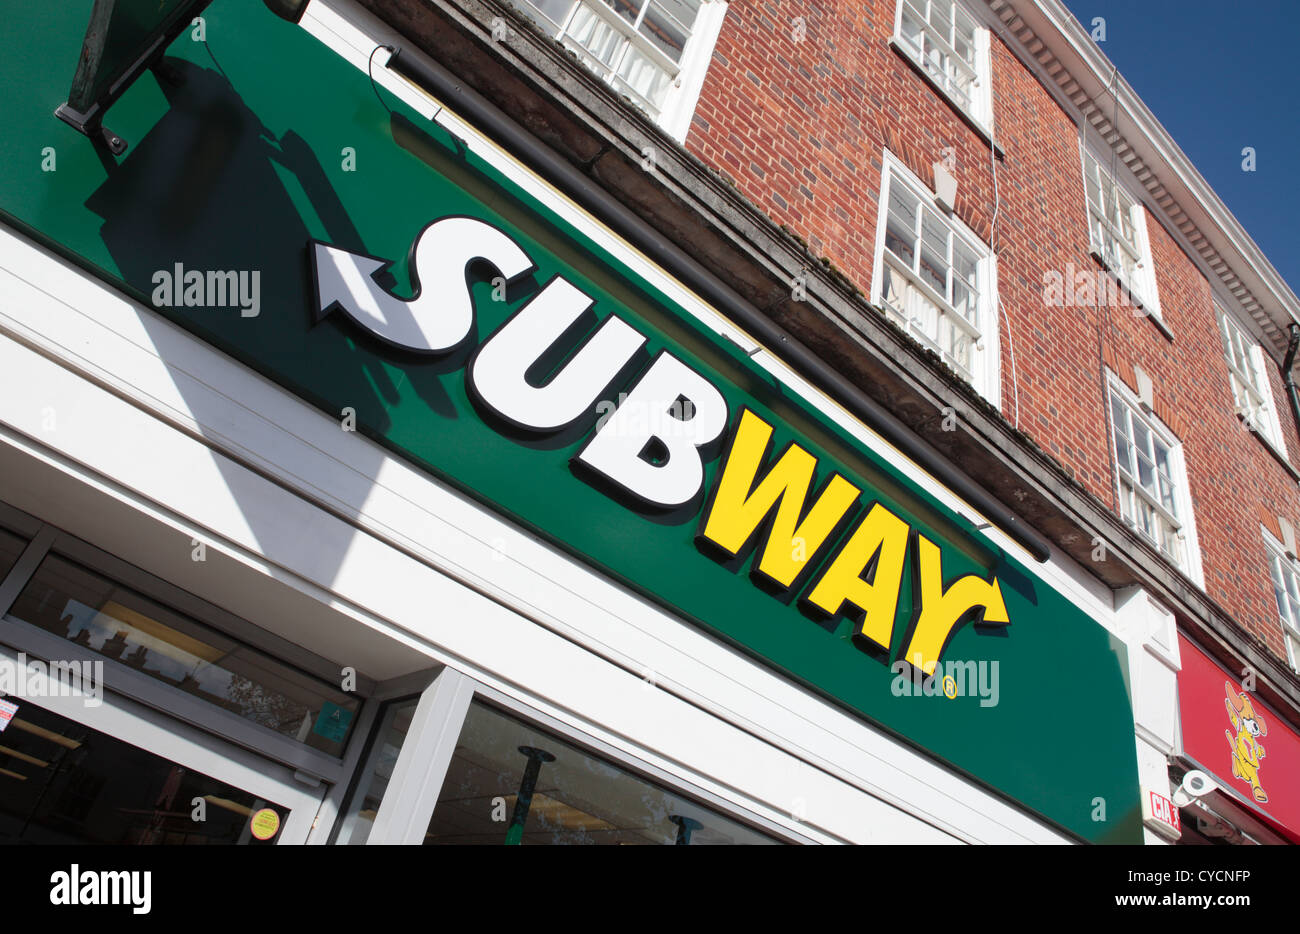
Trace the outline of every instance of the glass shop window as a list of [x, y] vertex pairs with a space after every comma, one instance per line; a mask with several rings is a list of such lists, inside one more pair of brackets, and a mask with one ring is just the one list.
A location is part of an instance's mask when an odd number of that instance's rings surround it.
[[340, 845], [362, 845], [366, 843], [407, 735], [419, 698], [412, 698], [390, 703], [385, 707], [357, 786], [351, 793], [337, 836], [333, 842]]
[[360, 701], [323, 681], [302, 672], [63, 557], [51, 554], [44, 560], [9, 612], [11, 617], [36, 626], [308, 746], [336, 756], [341, 755]]
[[[290, 809], [76, 722], [20, 698], [13, 698], [16, 709], [0, 736], [0, 845], [25, 844], [202, 845], [273, 845], [290, 814]], [[255, 818], [270, 809], [276, 818], [269, 836], [256, 830]], [[201, 802], [203, 820], [193, 819]]]
[[476, 701], [470, 708], [426, 835], [425, 844], [695, 845], [706, 844], [771, 844], [777, 841], [688, 798], [660, 786], [534, 726]]

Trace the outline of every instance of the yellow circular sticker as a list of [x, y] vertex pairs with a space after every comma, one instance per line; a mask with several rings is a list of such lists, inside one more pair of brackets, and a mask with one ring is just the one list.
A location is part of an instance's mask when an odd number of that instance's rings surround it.
[[280, 827], [280, 817], [276, 811], [270, 808], [264, 808], [254, 813], [251, 818], [251, 833], [257, 840], [268, 840], [275, 836]]
[[950, 699], [956, 698], [957, 688], [955, 681], [950, 675], [946, 675], [943, 680], [943, 690], [945, 695]]

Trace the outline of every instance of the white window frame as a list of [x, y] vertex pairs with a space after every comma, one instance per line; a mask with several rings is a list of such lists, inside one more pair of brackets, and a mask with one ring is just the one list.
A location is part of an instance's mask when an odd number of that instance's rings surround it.
[[[1216, 299], [1214, 303], [1216, 316], [1228, 371], [1233, 403], [1237, 415], [1263, 440], [1270, 445], [1285, 459], [1287, 454], [1279, 413], [1274, 403], [1263, 347], [1259, 341]], [[1244, 359], [1240, 365], [1234, 356], [1229, 346], [1234, 336]]]
[[[602, 0], [574, 0], [562, 23], [542, 13], [530, 0], [510, 0], [513, 6], [577, 55], [584, 64], [618, 92], [634, 101], [671, 136], [678, 142], [683, 142], [689, 129], [727, 9], [727, 0], [703, 0], [682, 52], [681, 62], [675, 62], [637, 30], [649, 7], [649, 0], [628, 0], [643, 3], [636, 23], [629, 23]], [[617, 76], [628, 49], [634, 49], [667, 74], [671, 80], [663, 102], [659, 108], [624, 85]], [[585, 7], [622, 36], [625, 41], [614, 53], [609, 65], [600, 62], [569, 35], [578, 7]]]
[[[1147, 212], [1141, 199], [1133, 195], [1131, 189], [1119, 179], [1119, 165], [1100, 155], [1081, 135], [1080, 146], [1082, 175], [1084, 183], [1084, 204], [1088, 225], [1090, 250], [1132, 295], [1145, 311], [1167, 332], [1161, 313], [1157, 282], [1147, 226]], [[1110, 219], [1104, 216], [1105, 190], [1110, 190], [1113, 197], [1121, 197], [1129, 203], [1128, 213], [1134, 241], [1129, 242]], [[1098, 241], [1096, 221], [1103, 225], [1116, 243], [1133, 257], [1135, 272], [1130, 276], [1109, 253], [1105, 244]], [[1103, 210], [1099, 212], [1088, 195], [1090, 161], [1097, 166], [1099, 191], [1103, 200]]]
[[[1284, 544], [1277, 539], [1262, 525], [1261, 532], [1268, 552], [1270, 584], [1273, 590], [1283, 632], [1288, 663], [1293, 670], [1300, 674], [1300, 564], [1288, 555]], [[1287, 608], [1278, 605], [1278, 585], [1287, 592]]]
[[[886, 316], [919, 342], [936, 353], [993, 405], [1000, 406], [1000, 347], [996, 255], [956, 214], [949, 214], [938, 207], [934, 193], [890, 151], [884, 149], [883, 156], [872, 279], [872, 303], [885, 311]], [[971, 325], [949, 305], [946, 297], [940, 295], [914, 272], [888, 255], [885, 245], [891, 187], [900, 183], [919, 203], [921, 207], [941, 220], [956, 238], [978, 257], [976, 287], [979, 296], [975, 323]], [[884, 275], [886, 262], [927, 300], [935, 305], [960, 328], [978, 337], [972, 345], [969, 377], [962, 373], [959, 366], [935, 341], [889, 305], [884, 294]]]
[[[952, 6], [973, 24], [973, 67], [962, 59], [953, 47], [951, 35], [943, 36], [930, 24], [928, 15], [935, 0], [897, 0], [895, 11], [895, 22], [891, 43], [914, 63], [925, 78], [950, 104], [973, 121], [986, 137], [992, 138], [993, 126], [990, 33], [978, 15], [967, 7], [963, 0], [952, 0]], [[969, 73], [972, 82], [968, 103], [963, 103], [949, 87], [953, 79], [951, 71], [943, 69], [938, 77], [932, 72], [921, 50], [904, 37], [902, 26], [905, 7], [910, 7], [914, 18], [938, 51], [954, 64], [957, 71]], [[956, 17], [954, 13], [953, 20], [955, 30]]]
[[[1120, 518], [1137, 534], [1199, 586], [1204, 587], [1203, 570], [1182, 442], [1162, 421], [1145, 408], [1133, 391], [1108, 367], [1106, 371], [1107, 379], [1106, 414], [1109, 431], [1110, 457], [1114, 466], [1114, 485]], [[1172, 511], [1141, 484], [1126, 465], [1121, 465], [1116, 448], [1116, 422], [1111, 399], [1119, 401], [1132, 419], [1138, 420], [1147, 431], [1167, 449], [1168, 477], [1173, 488], [1173, 507]], [[1158, 540], [1153, 539], [1140, 528], [1137, 519], [1137, 499], [1152, 507], [1160, 521], [1181, 533], [1181, 558], [1169, 554]], [[1124, 512], [1127, 485], [1135, 498], [1131, 520]], [[1127, 428], [1132, 442], [1136, 442], [1130, 424]]]

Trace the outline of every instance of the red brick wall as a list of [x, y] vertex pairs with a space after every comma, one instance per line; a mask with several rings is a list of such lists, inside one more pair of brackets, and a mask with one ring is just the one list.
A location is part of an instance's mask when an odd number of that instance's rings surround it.
[[[1183, 441], [1207, 592], [1280, 657], [1286, 657], [1260, 534], [1261, 517], [1280, 515], [1300, 521], [1298, 488], [1260, 441], [1238, 425], [1207, 280], [1153, 215], [1147, 216], [1162, 315], [1175, 336], [1171, 342], [1152, 322], [1123, 308], [1045, 306], [1044, 272], [1098, 269], [1090, 254], [1077, 125], [995, 33], [992, 39], [994, 130], [1006, 157], [997, 161], [998, 210], [995, 240], [1001, 301], [1002, 407], [1004, 414], [1071, 470], [1088, 490], [1116, 508], [1113, 462], [1108, 441], [1103, 360], [1133, 387], [1135, 363], [1154, 379], [1156, 411]], [[826, 257], [870, 296], [882, 153], [887, 147], [929, 185], [945, 147], [953, 147], [959, 184], [957, 213], [988, 242], [994, 217], [994, 184], [989, 145], [889, 44], [897, 0], [797, 4], [732, 0], [686, 143], [691, 152], [730, 177], [755, 204], [807, 241], [815, 257]], [[1300, 460], [1300, 443], [1275, 369], [1272, 389], [1290, 451]], [[804, 36], [797, 41], [793, 16], [803, 16]]]

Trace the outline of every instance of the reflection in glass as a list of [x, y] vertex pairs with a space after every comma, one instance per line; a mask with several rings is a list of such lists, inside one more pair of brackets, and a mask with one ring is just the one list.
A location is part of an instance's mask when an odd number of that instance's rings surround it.
[[426, 835], [426, 844], [769, 844], [775, 841], [746, 826], [661, 787], [535, 727], [475, 701], [470, 708]]
[[268, 807], [275, 812], [282, 830], [290, 810], [39, 707], [27, 699], [9, 698], [19, 706], [0, 738], [0, 844], [105, 844], [150, 845], [274, 844], [280, 830], [263, 842], [252, 834], [252, 816]]
[[337, 689], [154, 602], [60, 556], [49, 555], [13, 605], [11, 615], [121, 663], [307, 745], [340, 756], [358, 701]]
[[418, 697], [392, 703], [386, 706], [375, 733], [375, 741], [362, 770], [357, 786], [353, 789], [335, 842], [342, 845], [361, 845], [366, 843], [410, 726], [411, 720], [418, 702]]

